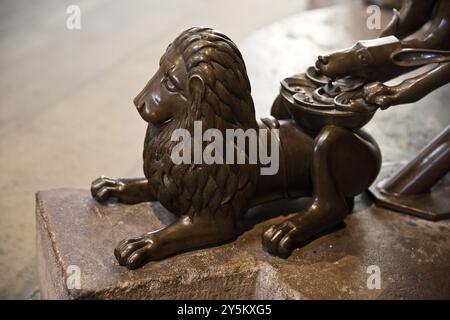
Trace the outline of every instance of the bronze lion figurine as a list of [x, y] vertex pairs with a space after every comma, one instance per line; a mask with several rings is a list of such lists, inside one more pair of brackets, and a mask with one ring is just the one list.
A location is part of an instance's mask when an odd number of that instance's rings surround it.
[[[373, 182], [380, 168], [381, 157], [377, 145], [366, 133], [329, 124], [315, 131], [301, 127], [292, 119], [277, 120], [273, 116], [256, 121], [250, 85], [243, 59], [236, 45], [224, 34], [208, 28], [191, 28], [179, 35], [162, 56], [159, 69], [133, 101], [140, 115], [148, 124], [144, 145], [143, 157], [145, 178], [123, 178], [115, 179], [100, 177], [93, 182], [91, 188], [92, 196], [101, 203], [113, 198], [121, 202], [130, 204], [148, 201], [158, 201], [167, 209], [179, 216], [178, 220], [163, 229], [147, 233], [139, 237], [122, 240], [116, 247], [115, 254], [119, 264], [134, 269], [148, 261], [161, 259], [183, 251], [231, 240], [243, 232], [240, 221], [249, 208], [262, 203], [283, 198], [311, 197], [311, 203], [306, 209], [279, 225], [272, 225], [262, 236], [263, 245], [270, 253], [285, 256], [289, 254], [295, 243], [307, 241], [341, 222], [351, 210], [353, 197], [364, 191]], [[214, 128], [224, 133], [228, 129], [264, 129], [276, 133], [279, 140], [279, 171], [274, 175], [260, 175], [261, 164], [208, 164], [204, 163], [176, 164], [172, 161], [171, 153], [177, 142], [171, 139], [173, 131], [181, 127], [192, 133], [195, 121], [201, 121], [205, 129]], [[250, 157], [249, 150], [245, 150], [246, 157]]]

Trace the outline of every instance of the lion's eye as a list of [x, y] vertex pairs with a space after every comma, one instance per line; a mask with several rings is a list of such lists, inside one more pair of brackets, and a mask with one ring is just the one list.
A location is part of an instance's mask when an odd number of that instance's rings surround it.
[[164, 80], [164, 85], [166, 88], [168, 90], [172, 92], [173, 92], [177, 91], [177, 87], [176, 86], [170, 78], [171, 77], [166, 77]]

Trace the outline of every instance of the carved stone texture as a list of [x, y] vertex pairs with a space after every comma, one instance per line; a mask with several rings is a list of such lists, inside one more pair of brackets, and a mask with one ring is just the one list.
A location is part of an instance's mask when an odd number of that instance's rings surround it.
[[[156, 202], [133, 205], [114, 204], [105, 206], [94, 201], [87, 190], [69, 189], [40, 191], [37, 195], [37, 211], [38, 262], [42, 299], [227, 299], [302, 299], [405, 298], [450, 298], [450, 279], [448, 275], [448, 263], [450, 259], [450, 221], [431, 222], [413, 217], [396, 214], [390, 211], [372, 206], [367, 207], [364, 198], [357, 199], [355, 212], [346, 219], [346, 227], [324, 236], [297, 250], [286, 260], [271, 256], [264, 252], [261, 245], [261, 233], [268, 225], [282, 221], [286, 217], [277, 217], [258, 224], [256, 218], [275, 212], [272, 205], [257, 208], [249, 213], [246, 221], [250, 230], [231, 243], [181, 254], [159, 261], [150, 262], [140, 269], [131, 271], [120, 266], [111, 253], [118, 240], [131, 235], [160, 228], [170, 223], [170, 214]], [[367, 285], [368, 276], [367, 268], [376, 264], [381, 270], [381, 289], [368, 290]], [[70, 265], [79, 266], [81, 289], [68, 290], [66, 285], [67, 271]], [[306, 203], [298, 202], [284, 205], [285, 210], [294, 211]]]

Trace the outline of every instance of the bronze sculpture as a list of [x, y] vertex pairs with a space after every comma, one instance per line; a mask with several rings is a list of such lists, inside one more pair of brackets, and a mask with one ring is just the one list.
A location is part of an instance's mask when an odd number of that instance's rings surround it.
[[[382, 33], [381, 38], [367, 41], [361, 41], [351, 48], [339, 51], [326, 56], [320, 56], [316, 63], [316, 68], [311, 67], [305, 74], [322, 86], [310, 98], [319, 101], [328, 101], [332, 108], [334, 103], [337, 110], [360, 112], [359, 121], [368, 122], [377, 108], [386, 109], [394, 105], [416, 102], [432, 91], [450, 82], [450, 2], [442, 0], [423, 1], [419, 0], [404, 0], [400, 12], [395, 11], [391, 21]], [[379, 205], [432, 220], [436, 220], [450, 217], [450, 188], [436, 191], [431, 188], [450, 171], [450, 144], [449, 127], [447, 127], [408, 164], [390, 178], [380, 182], [377, 187], [370, 190], [376, 201]], [[395, 86], [388, 86], [383, 83], [425, 65], [432, 65], [430, 69]], [[271, 112], [278, 117], [289, 117], [278, 97]], [[301, 110], [302, 106], [293, 108], [288, 102], [288, 108], [292, 109], [293, 116]], [[297, 120], [305, 119], [305, 115], [301, 113]], [[320, 117], [321, 121], [327, 115], [323, 114]]]
[[[433, 90], [442, 86], [450, 81], [450, 54], [448, 50], [450, 50], [450, 2], [443, 0], [404, 0], [401, 12], [394, 11], [394, 17], [386, 28], [381, 34], [382, 38], [377, 40], [386, 44], [374, 53], [370, 49], [361, 45], [326, 56], [319, 57], [316, 65], [321, 72], [331, 78], [350, 76], [357, 76], [365, 78], [365, 85], [363, 94], [366, 102], [378, 105], [381, 109], [385, 109], [393, 105], [415, 102]], [[396, 86], [389, 87], [382, 83], [385, 82], [418, 67], [434, 63], [440, 63], [435, 68], [416, 77], [407, 80]], [[412, 38], [407, 37], [416, 32], [418, 34]]]
[[[400, 38], [404, 49], [392, 54], [394, 62], [402, 67], [413, 67], [436, 63], [431, 69], [396, 86], [388, 87], [377, 82], [366, 87], [367, 100], [373, 102], [378, 99], [383, 108], [395, 105], [417, 101], [430, 92], [450, 82], [450, 2], [443, 0], [422, 1], [418, 0], [404, 0], [403, 5], [400, 12], [395, 11], [394, 17], [382, 35], [394, 35]], [[433, 188], [450, 170], [450, 126], [446, 127], [437, 137], [421, 150], [417, 156], [390, 177], [381, 181], [376, 187], [372, 187], [370, 191], [379, 205], [427, 219], [438, 220], [450, 217], [450, 187]]]
[[[376, 142], [361, 129], [372, 117], [378, 108], [384, 109], [392, 105], [415, 101], [436, 88], [448, 82], [449, 70], [448, 49], [448, 24], [441, 24], [448, 19], [450, 4], [439, 0], [428, 4], [428, 19], [434, 7], [432, 27], [423, 39], [401, 40], [416, 27], [416, 22], [403, 18], [404, 11], [396, 15], [380, 39], [358, 43], [353, 48], [318, 58], [316, 65], [304, 73], [285, 79], [282, 83], [280, 94], [273, 104], [271, 117], [256, 121], [245, 64], [237, 47], [227, 36], [208, 28], [191, 28], [182, 33], [167, 49], [160, 62], [160, 68], [134, 101], [140, 115], [148, 124], [143, 153], [145, 178], [131, 178], [113, 179], [102, 177], [94, 181], [91, 188], [92, 196], [101, 203], [113, 198], [124, 203], [134, 203], [157, 200], [165, 207], [179, 216], [178, 220], [165, 228], [120, 242], [114, 252], [120, 264], [135, 269], [150, 260], [157, 260], [186, 250], [231, 240], [242, 232], [239, 224], [243, 216], [251, 206], [282, 198], [312, 197], [309, 206], [281, 224], [269, 227], [262, 236], [263, 246], [272, 254], [287, 256], [295, 243], [305, 242], [340, 223], [352, 209], [353, 197], [365, 191], [376, 178], [381, 166], [381, 154]], [[258, 175], [259, 164], [174, 164], [170, 156], [175, 144], [171, 139], [172, 133], [179, 127], [192, 132], [195, 121], [201, 121], [206, 128], [216, 128], [223, 133], [228, 129], [267, 129], [280, 140], [280, 168], [274, 176]], [[435, 69], [393, 88], [385, 86], [384, 82], [417, 67], [432, 62], [440, 63]], [[414, 0], [405, 0], [409, 15]], [[249, 150], [245, 150], [245, 157], [250, 157]]]

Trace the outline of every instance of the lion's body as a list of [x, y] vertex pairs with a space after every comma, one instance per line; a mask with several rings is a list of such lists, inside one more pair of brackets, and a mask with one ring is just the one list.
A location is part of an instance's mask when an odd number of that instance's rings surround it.
[[171, 136], [174, 129], [181, 128], [192, 130], [193, 118], [187, 118], [180, 122], [171, 122], [161, 129], [157, 129], [153, 125], [149, 124], [146, 135], [143, 154], [144, 164], [144, 173], [147, 179], [152, 197], [156, 198], [166, 208], [179, 216], [186, 215], [193, 217], [197, 215], [208, 215], [212, 217], [219, 215], [234, 218], [238, 217], [247, 211], [255, 190], [258, 170], [257, 165], [203, 164], [174, 164], [170, 156], [173, 148], [177, 142], [171, 141]]
[[[91, 192], [97, 200], [107, 200], [110, 196], [118, 198], [127, 203], [156, 200], [180, 218], [163, 229], [145, 234], [138, 238], [125, 239], [116, 246], [115, 254], [120, 264], [135, 269], [149, 259], [156, 260], [185, 250], [230, 240], [240, 233], [239, 219], [253, 205], [281, 198], [291, 198], [312, 195], [312, 203], [305, 213], [294, 217], [280, 225], [271, 227], [263, 234], [263, 245], [272, 252], [279, 254], [287, 254], [295, 240], [303, 241], [340, 222], [350, 210], [346, 199], [364, 191], [372, 181], [379, 169], [379, 151], [372, 142], [349, 130], [330, 125], [315, 134], [307, 133], [292, 120], [263, 119], [258, 125], [256, 120], [250, 85], [242, 56], [234, 43], [226, 36], [214, 30], [206, 28], [191, 28], [182, 33], [171, 45], [161, 59], [159, 69], [136, 98], [134, 102], [142, 118], [149, 123], [145, 139], [143, 157], [145, 179], [113, 179], [102, 177], [93, 182]], [[171, 159], [172, 151], [179, 142], [171, 137], [176, 129], [185, 129], [195, 138], [194, 123], [201, 120], [203, 130], [216, 129], [226, 136], [226, 129], [255, 130], [261, 128], [279, 130], [279, 171], [273, 176], [260, 175], [260, 164], [249, 164], [250, 149], [245, 149], [246, 159], [245, 164], [192, 163], [177, 164]], [[235, 143], [233, 155], [238, 148]]]

